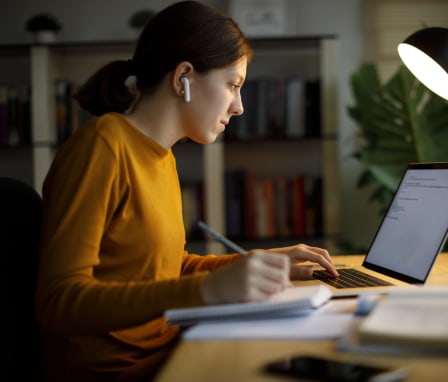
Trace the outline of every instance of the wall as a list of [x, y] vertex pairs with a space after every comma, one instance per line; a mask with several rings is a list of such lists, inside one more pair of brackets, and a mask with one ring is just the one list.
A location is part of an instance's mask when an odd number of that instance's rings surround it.
[[419, 29], [424, 27], [441, 26], [448, 27], [448, 1], [444, 0], [363, 0], [363, 34], [365, 37], [365, 48], [364, 57], [378, 64], [379, 74], [383, 80], [388, 79], [396, 70], [398, 64], [401, 64], [397, 54], [397, 43], [402, 41], [408, 36]]
[[[26, 43], [32, 41], [32, 37], [25, 29], [26, 20], [35, 13], [49, 12], [55, 15], [62, 23], [63, 27], [58, 36], [59, 41], [110, 40], [128, 40], [135, 37], [133, 31], [128, 25], [128, 20], [134, 12], [143, 9], [159, 10], [176, 1], [172, 0], [79, 0], [75, 1], [61, 0], [16, 0], [16, 1], [2, 1], [2, 11], [0, 15], [0, 44], [7, 43]], [[227, 0], [209, 0], [205, 2], [218, 7], [224, 8]]]
[[[356, 189], [356, 181], [360, 172], [359, 164], [349, 157], [353, 151], [355, 127], [347, 114], [346, 109], [351, 99], [349, 84], [349, 76], [358, 66], [362, 57], [361, 10], [362, 0], [286, 0], [288, 8], [288, 35], [311, 35], [332, 34], [337, 35], [340, 40], [340, 64], [338, 68], [339, 77], [338, 100], [338, 120], [340, 128], [340, 181], [342, 189], [341, 212], [343, 237], [357, 246], [364, 246], [368, 244], [378, 222], [377, 208], [367, 202], [368, 192]], [[61, 41], [108, 40], [126, 40], [135, 37], [127, 22], [129, 18], [136, 10], [147, 8], [158, 10], [175, 1], [149, 0], [129, 0], [125, 2], [121, 0], [79, 0], [75, 2], [64, 0], [18, 0], [3, 2], [0, 17], [0, 44], [31, 42], [31, 35], [24, 30], [25, 20], [35, 13], [43, 11], [55, 13], [64, 27], [57, 37]], [[210, 0], [205, 2], [225, 10], [229, 10], [229, 0]]]

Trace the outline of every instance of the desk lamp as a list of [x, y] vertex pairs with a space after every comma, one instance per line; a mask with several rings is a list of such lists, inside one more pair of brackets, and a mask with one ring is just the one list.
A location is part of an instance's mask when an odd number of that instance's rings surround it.
[[448, 101], [448, 28], [436, 27], [430, 27], [418, 31], [412, 34], [398, 45], [398, 53], [402, 61], [416, 78], [423, 84], [436, 94]]

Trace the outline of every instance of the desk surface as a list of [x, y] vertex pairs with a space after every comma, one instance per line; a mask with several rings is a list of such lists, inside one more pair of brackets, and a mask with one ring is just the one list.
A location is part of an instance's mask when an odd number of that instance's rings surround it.
[[[200, 382], [205, 381], [223, 382], [236, 381], [252, 382], [250, 381], [284, 381], [288, 379], [263, 374], [261, 370], [264, 364], [275, 359], [303, 353], [325, 356], [329, 356], [339, 359], [348, 359], [388, 365], [406, 366], [410, 368], [410, 375], [407, 382], [419, 382], [446, 381], [448, 373], [448, 363], [445, 357], [396, 357], [365, 354], [341, 353], [334, 350], [334, 341], [271, 340], [213, 340], [209, 341], [182, 341], [176, 349], [156, 380], [158, 382], [170, 382], [179, 380]], [[443, 254], [438, 257], [427, 283], [433, 285], [448, 285], [448, 254]], [[335, 256], [336, 263], [359, 264], [362, 260], [363, 256]]]

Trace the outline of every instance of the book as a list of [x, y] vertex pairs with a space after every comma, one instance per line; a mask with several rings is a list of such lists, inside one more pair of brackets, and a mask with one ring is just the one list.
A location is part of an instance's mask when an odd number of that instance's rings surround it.
[[407, 291], [400, 290], [377, 302], [370, 314], [360, 323], [358, 330], [359, 342], [367, 344], [377, 344], [428, 349], [448, 349], [448, 288], [444, 287], [432, 288], [424, 287]]
[[286, 89], [286, 137], [293, 138], [303, 138], [305, 134], [305, 80], [301, 78], [295, 77], [287, 80]]
[[269, 137], [274, 138], [285, 138], [285, 129], [286, 107], [286, 80], [279, 78], [274, 78], [269, 80], [267, 98], [267, 124]]
[[255, 198], [254, 191], [256, 187], [256, 175], [250, 171], [246, 171], [245, 175], [244, 186], [244, 200], [243, 204], [244, 208], [244, 235], [246, 239], [256, 239], [255, 211]]
[[275, 232], [276, 236], [281, 238], [286, 237], [292, 237], [292, 226], [293, 225], [289, 224], [290, 220], [290, 202], [288, 199], [288, 180], [286, 176], [281, 175], [274, 178], [274, 208], [275, 212], [274, 216], [275, 228]]
[[225, 172], [225, 197], [226, 219], [226, 231], [228, 236], [233, 238], [250, 240], [278, 238], [301, 238], [323, 232], [322, 181], [320, 177], [316, 178], [307, 174], [291, 175], [263, 175], [243, 169], [237, 169]]
[[270, 178], [259, 178], [256, 183], [255, 188], [255, 217], [256, 237], [264, 239], [275, 237], [275, 229], [274, 218], [275, 214], [274, 207], [274, 199], [273, 180]]
[[244, 170], [225, 171], [225, 200], [226, 222], [226, 231], [228, 237], [235, 238], [240, 238], [244, 236], [244, 206], [245, 174]]
[[323, 285], [315, 285], [311, 286], [290, 287], [262, 302], [233, 303], [229, 304], [214, 305], [186, 308], [170, 309], [165, 312], [164, 317], [168, 320], [169, 324], [176, 325], [187, 326], [202, 322], [225, 320], [272, 318], [304, 314], [312, 311], [325, 303], [332, 297], [332, 293], [329, 288]]
[[292, 213], [291, 220], [294, 235], [297, 237], [303, 237], [310, 232], [307, 231], [307, 193], [305, 189], [305, 184], [306, 180], [304, 175], [298, 175], [291, 180], [291, 209]]
[[321, 92], [320, 88], [321, 84], [319, 80], [311, 80], [305, 82], [305, 104], [304, 108], [305, 114], [305, 137], [320, 137], [322, 129], [321, 110]]

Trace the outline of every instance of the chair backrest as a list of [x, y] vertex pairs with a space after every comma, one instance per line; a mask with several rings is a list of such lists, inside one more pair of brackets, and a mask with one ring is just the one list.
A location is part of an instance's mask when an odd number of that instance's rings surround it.
[[0, 294], [2, 321], [2, 330], [0, 369], [0, 381], [15, 381], [22, 380], [25, 375], [34, 375], [33, 380], [38, 380], [40, 373], [39, 365], [38, 332], [35, 316], [35, 304], [34, 299], [38, 262], [38, 246], [42, 215], [42, 200], [39, 194], [29, 185], [16, 179], [0, 177]]

